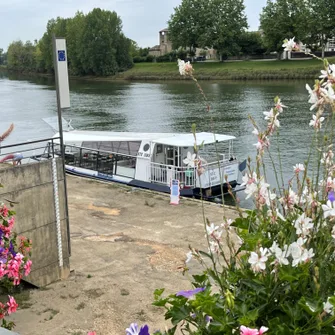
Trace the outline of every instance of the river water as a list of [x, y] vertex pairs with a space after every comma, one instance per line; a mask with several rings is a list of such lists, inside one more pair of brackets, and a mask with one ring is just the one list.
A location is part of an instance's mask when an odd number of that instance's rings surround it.
[[[203, 81], [201, 85], [211, 105], [210, 113], [206, 112], [202, 97], [193, 82], [186, 81], [142, 82], [97, 82], [76, 80], [70, 82], [71, 98], [71, 109], [64, 112], [63, 117], [72, 120], [72, 125], [79, 129], [122, 131], [157, 132], [190, 132], [192, 123], [197, 125], [197, 131], [210, 131], [214, 128], [216, 132], [236, 136], [235, 153], [241, 160], [250, 156], [254, 158], [256, 138], [251, 133], [253, 128], [248, 116], [252, 116], [260, 126], [265, 126], [263, 111], [268, 111], [272, 106], [274, 97], [279, 95], [288, 107], [280, 117], [281, 127], [280, 144], [285, 178], [289, 178], [292, 173], [292, 165], [305, 161], [312, 132], [308, 125], [312, 114], [309, 110], [308, 97], [304, 81], [241, 81], [235, 82], [217, 81]], [[30, 78], [9, 77], [0, 74], [0, 133], [13, 122], [16, 128], [5, 144], [44, 138], [53, 135], [53, 131], [41, 119], [47, 117], [56, 116], [56, 97], [54, 84], [51, 78]], [[272, 146], [276, 155], [276, 142]], [[268, 170], [271, 180], [271, 166]]]

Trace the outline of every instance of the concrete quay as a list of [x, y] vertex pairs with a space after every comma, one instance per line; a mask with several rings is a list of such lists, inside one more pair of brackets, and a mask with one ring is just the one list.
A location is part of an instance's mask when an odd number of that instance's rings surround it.
[[[125, 334], [125, 329], [132, 322], [149, 324], [151, 332], [157, 329], [162, 329], [169, 324], [163, 317], [164, 310], [151, 306], [154, 289], [164, 287], [167, 293], [174, 293], [180, 290], [191, 288], [189, 279], [183, 276], [181, 272], [189, 245], [203, 249], [207, 249], [205, 237], [201, 202], [190, 199], [181, 199], [179, 206], [170, 205], [168, 195], [131, 188], [112, 183], [105, 183], [71, 176], [67, 176], [71, 241], [71, 273], [69, 278], [49, 285], [43, 289], [30, 290], [30, 299], [24, 303], [28, 307], [13, 314], [12, 320], [17, 324], [15, 331], [22, 335], [86, 335], [89, 330], [95, 330], [98, 335], [112, 335]], [[233, 218], [237, 216], [236, 210], [210, 203], [204, 203], [205, 216], [212, 222], [218, 224], [222, 222], [223, 210], [228, 218]], [[198, 268], [196, 262], [191, 261], [190, 267]]]

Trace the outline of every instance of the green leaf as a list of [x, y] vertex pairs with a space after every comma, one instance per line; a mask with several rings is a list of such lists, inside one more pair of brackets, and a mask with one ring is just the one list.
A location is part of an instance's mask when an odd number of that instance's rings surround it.
[[248, 218], [239, 218], [235, 219], [233, 223], [230, 225], [241, 229], [247, 230], [249, 229], [250, 221]]

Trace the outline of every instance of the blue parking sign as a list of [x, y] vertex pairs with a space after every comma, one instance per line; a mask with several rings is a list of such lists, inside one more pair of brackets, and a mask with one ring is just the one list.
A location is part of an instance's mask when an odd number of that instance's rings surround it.
[[58, 61], [66, 61], [66, 57], [65, 50], [58, 50]]

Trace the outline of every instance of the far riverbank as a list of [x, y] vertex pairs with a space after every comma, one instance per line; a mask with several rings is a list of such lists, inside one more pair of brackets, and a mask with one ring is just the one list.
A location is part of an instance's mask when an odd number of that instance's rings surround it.
[[[311, 59], [306, 60], [288, 60], [280, 61], [276, 60], [264, 61], [245, 61], [223, 62], [198, 62], [193, 64], [196, 78], [200, 80], [268, 80], [313, 79], [318, 77], [322, 64], [319, 60]], [[154, 80], [184, 80], [179, 74], [177, 66], [175, 62], [169, 63], [136, 63], [133, 68], [113, 76], [102, 77], [90, 76], [70, 76], [74, 79], [79, 79], [99, 81], [104, 81], [127, 80], [131, 81]], [[6, 67], [0, 66], [0, 72], [7, 71]], [[330, 64], [335, 62], [335, 56], [329, 59]], [[47, 76], [49, 74], [38, 74], [36, 75]], [[29, 75], [35, 75], [30, 72]]]

